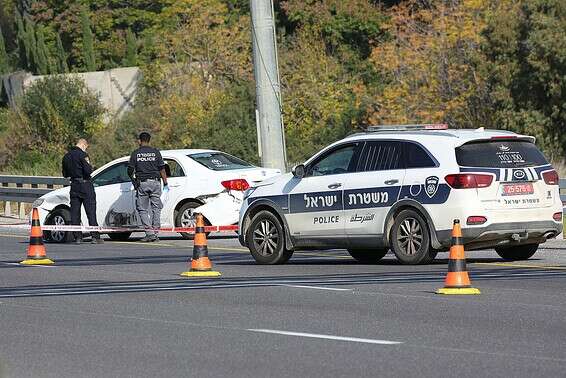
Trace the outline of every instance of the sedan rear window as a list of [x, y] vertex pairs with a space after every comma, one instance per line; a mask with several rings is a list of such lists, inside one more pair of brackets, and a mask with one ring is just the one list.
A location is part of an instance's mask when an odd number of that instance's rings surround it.
[[249, 163], [231, 155], [225, 153], [219, 152], [208, 152], [206, 153], [199, 153], [188, 155], [192, 159], [211, 170], [220, 171], [242, 169], [255, 167]]
[[468, 143], [456, 148], [456, 156], [459, 166], [478, 167], [510, 168], [517, 167], [526, 167], [544, 165], [548, 164], [547, 160], [534, 144], [528, 141], [514, 140], [500, 140], [494, 141]]

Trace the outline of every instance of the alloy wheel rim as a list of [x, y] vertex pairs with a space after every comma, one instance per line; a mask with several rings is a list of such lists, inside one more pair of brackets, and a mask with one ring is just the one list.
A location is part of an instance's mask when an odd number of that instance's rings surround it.
[[257, 225], [253, 233], [253, 240], [257, 250], [261, 256], [269, 256], [274, 254], [276, 250], [279, 243], [279, 235], [276, 227], [271, 221], [264, 219]]
[[181, 217], [181, 222], [180, 222], [182, 227], [195, 227], [196, 223], [196, 220], [194, 214], [194, 210], [193, 208], [189, 208], [184, 211]]
[[407, 255], [415, 255], [420, 249], [422, 245], [424, 236], [422, 228], [420, 224], [417, 219], [413, 218], [405, 218], [399, 226], [399, 229], [397, 239], [398, 244], [403, 253]]
[[[52, 231], [51, 234], [51, 239], [56, 242], [60, 242], [64, 240], [65, 238], [66, 232], [64, 231]], [[66, 225], [65, 219], [61, 216], [57, 215], [53, 217], [53, 225], [57, 226]]]

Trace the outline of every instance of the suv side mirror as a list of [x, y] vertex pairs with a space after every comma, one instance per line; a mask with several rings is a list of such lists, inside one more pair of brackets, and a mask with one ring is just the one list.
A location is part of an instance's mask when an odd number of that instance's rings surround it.
[[300, 164], [295, 166], [292, 168], [292, 173], [294, 177], [299, 178], [299, 179], [304, 177], [305, 175], [305, 168], [304, 164]]

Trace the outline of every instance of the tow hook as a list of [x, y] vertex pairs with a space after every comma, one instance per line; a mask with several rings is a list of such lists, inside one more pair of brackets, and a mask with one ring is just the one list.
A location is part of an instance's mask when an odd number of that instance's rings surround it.
[[518, 233], [515, 233], [511, 235], [511, 240], [518, 242], [523, 241], [528, 239], [528, 232], [525, 231], [522, 235]]

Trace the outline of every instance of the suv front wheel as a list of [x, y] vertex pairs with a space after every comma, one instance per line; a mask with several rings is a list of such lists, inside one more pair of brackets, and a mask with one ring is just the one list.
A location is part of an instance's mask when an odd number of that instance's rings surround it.
[[398, 260], [403, 264], [423, 264], [431, 262], [436, 254], [430, 247], [430, 238], [427, 225], [423, 217], [418, 212], [408, 209], [400, 212], [395, 218], [391, 231], [391, 247]]
[[282, 264], [288, 261], [294, 252], [285, 248], [285, 235], [283, 227], [277, 217], [270, 212], [265, 210], [257, 213], [253, 218], [246, 232], [246, 238], [249, 249], [256, 262], [260, 264]]

